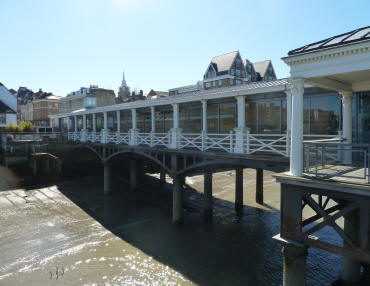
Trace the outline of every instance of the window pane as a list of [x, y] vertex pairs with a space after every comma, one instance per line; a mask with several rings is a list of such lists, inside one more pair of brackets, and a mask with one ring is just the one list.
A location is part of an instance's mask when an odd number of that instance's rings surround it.
[[340, 112], [341, 101], [338, 95], [331, 95], [327, 96], [312, 96], [311, 99], [310, 127], [310, 134], [330, 134], [334, 135], [338, 133], [339, 128]]
[[258, 103], [258, 108], [259, 108], [258, 112], [259, 116], [259, 133], [276, 134], [280, 134], [280, 107], [281, 101], [279, 100], [272, 100], [270, 101], [269, 101]]
[[250, 128], [250, 132], [253, 133], [257, 133], [257, 103], [255, 102], [250, 102], [246, 103], [246, 109], [245, 113], [246, 119], [246, 127]]
[[200, 133], [202, 128], [201, 125], [202, 125], [201, 120], [201, 106], [193, 106], [189, 108], [188, 107], [188, 112], [189, 118], [188, 116], [187, 131], [185, 132], [194, 133]]
[[164, 132], [166, 133], [171, 129], [173, 128], [173, 112], [171, 111], [165, 111], [164, 114]]
[[369, 143], [370, 141], [370, 92], [363, 92], [365, 93], [360, 93], [358, 98], [359, 100], [358, 122], [358, 126], [359, 142], [362, 143]]
[[218, 133], [218, 104], [211, 104], [207, 106], [207, 132], [210, 133]]
[[235, 128], [236, 120], [236, 105], [232, 103], [228, 104], [220, 104], [220, 133], [228, 133]]
[[159, 133], [164, 133], [164, 117], [163, 112], [156, 112], [155, 115], [155, 124], [156, 132]]

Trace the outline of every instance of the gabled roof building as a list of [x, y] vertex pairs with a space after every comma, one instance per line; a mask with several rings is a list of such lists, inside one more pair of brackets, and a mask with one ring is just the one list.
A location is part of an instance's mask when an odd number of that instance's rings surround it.
[[9, 92], [9, 91], [1, 82], [0, 84], [0, 128], [4, 127], [9, 126], [10, 123], [16, 124], [17, 122], [17, 100], [15, 96]]
[[243, 61], [239, 51], [234, 51], [229, 53], [224, 54], [213, 57], [204, 75], [204, 88], [206, 89], [223, 87], [228, 86], [240, 85], [248, 82], [261, 81], [269, 81], [277, 79], [272, 65], [271, 60], [253, 63], [246, 59]]

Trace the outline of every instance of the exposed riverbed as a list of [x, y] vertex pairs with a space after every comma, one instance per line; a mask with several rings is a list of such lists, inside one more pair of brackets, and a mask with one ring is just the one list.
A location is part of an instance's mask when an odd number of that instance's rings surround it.
[[[279, 232], [280, 217], [279, 210], [280, 191], [270, 172], [264, 172], [265, 206], [254, 204], [255, 188], [255, 170], [244, 170], [244, 215], [239, 219], [233, 211], [234, 189], [234, 172], [214, 174], [213, 188], [215, 213], [213, 223], [203, 223], [201, 207], [203, 180], [201, 176], [187, 178], [186, 183], [191, 189], [186, 190], [186, 205], [184, 213], [184, 225], [180, 229], [171, 224], [171, 203], [170, 188], [163, 192], [154, 178], [148, 180], [146, 190], [129, 191], [128, 185], [117, 179], [113, 180], [113, 193], [108, 196], [102, 196], [102, 182], [99, 175], [30, 190], [20, 189], [0, 192], [0, 285], [174, 285], [282, 285], [282, 265], [281, 246], [271, 238]], [[310, 248], [308, 259], [308, 285], [330, 285], [340, 274], [341, 257]], [[7, 184], [2, 189], [19, 188], [16, 176], [7, 172]]]

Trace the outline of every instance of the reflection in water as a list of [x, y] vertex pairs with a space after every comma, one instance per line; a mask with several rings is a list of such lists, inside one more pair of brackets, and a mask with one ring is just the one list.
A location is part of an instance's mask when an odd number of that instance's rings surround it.
[[[2, 231], [0, 238], [0, 285], [193, 285], [280, 285], [282, 277], [281, 247], [270, 237], [279, 232], [278, 187], [270, 176], [265, 176], [265, 195], [268, 206], [262, 209], [254, 207], [252, 194], [245, 192], [245, 211], [242, 219], [237, 219], [233, 211], [233, 197], [232, 186], [234, 179], [232, 171], [214, 176], [215, 212], [213, 223], [205, 224], [202, 219], [199, 193], [189, 190], [187, 194], [187, 204], [185, 210], [185, 225], [181, 228], [174, 227], [171, 222], [171, 203], [170, 192], [160, 191], [156, 183], [150, 183], [152, 194], [141, 191], [131, 192], [126, 185], [115, 180], [113, 195], [102, 196], [102, 183], [96, 176], [41, 189], [28, 191], [21, 190], [0, 192], [0, 219]], [[339, 275], [340, 259], [336, 256], [314, 250], [309, 254], [308, 279], [311, 285], [328, 285]], [[187, 178], [187, 183], [201, 192], [201, 177]], [[253, 171], [245, 173], [247, 191], [253, 189]]]

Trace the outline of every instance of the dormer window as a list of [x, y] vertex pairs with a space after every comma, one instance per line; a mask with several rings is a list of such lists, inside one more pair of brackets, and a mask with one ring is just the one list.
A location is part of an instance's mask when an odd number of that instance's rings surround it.
[[249, 74], [250, 73], [251, 73], [252, 68], [250, 64], [249, 64], [247, 68]]
[[240, 70], [236, 70], [236, 76], [239, 77], [240, 77], [241, 73], [241, 71]]
[[268, 72], [271, 76], [273, 71], [271, 65], [268, 69]]
[[231, 75], [235, 75], [235, 70], [233, 69], [231, 69]]
[[241, 67], [241, 61], [238, 57], [236, 60], [236, 67], [239, 68]]

